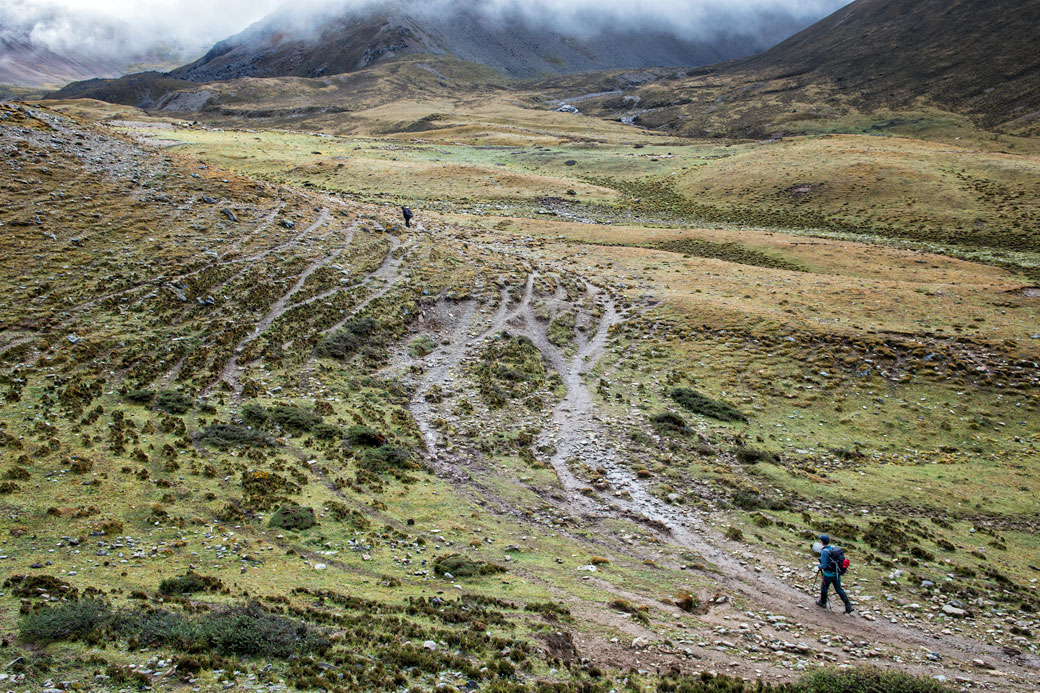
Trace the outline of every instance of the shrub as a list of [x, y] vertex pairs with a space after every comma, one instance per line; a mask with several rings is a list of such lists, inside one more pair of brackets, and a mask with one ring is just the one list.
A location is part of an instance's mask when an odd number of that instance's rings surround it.
[[317, 423], [311, 430], [312, 435], [319, 440], [335, 440], [341, 437], [342, 433], [341, 429], [337, 426], [331, 424], [321, 423]]
[[685, 409], [693, 413], [727, 422], [736, 421], [747, 422], [747, 417], [737, 409], [728, 403], [710, 398], [698, 392], [685, 388], [675, 388], [668, 395]]
[[338, 501], [327, 501], [325, 505], [328, 513], [335, 521], [348, 521], [355, 529], [365, 530], [370, 526], [370, 522], [360, 511], [350, 508], [346, 505]]
[[155, 402], [156, 408], [170, 414], [181, 415], [190, 411], [193, 405], [193, 400], [181, 391], [166, 390], [159, 392]]
[[317, 350], [318, 355], [325, 356], [341, 360], [347, 360], [365, 346], [371, 343], [373, 335], [377, 332], [379, 325], [375, 320], [369, 317], [352, 318], [341, 330], [323, 339], [318, 345]]
[[270, 420], [284, 428], [300, 431], [307, 431], [322, 421], [322, 417], [315, 413], [312, 409], [290, 405], [279, 404], [271, 408], [268, 413]]
[[740, 463], [747, 465], [752, 465], [762, 462], [777, 464], [781, 461], [777, 455], [768, 451], [761, 450], [742, 446], [738, 446], [734, 451], [735, 456]]
[[269, 526], [290, 530], [306, 530], [316, 525], [317, 523], [313, 509], [309, 507], [293, 505], [283, 506], [270, 518]]
[[198, 592], [217, 592], [223, 588], [223, 583], [219, 578], [199, 575], [190, 570], [184, 575], [165, 579], [160, 582], [158, 592], [168, 595], [187, 594]]
[[421, 358], [426, 356], [433, 352], [436, 348], [436, 344], [432, 339], [427, 336], [419, 336], [410, 343], [408, 351], [409, 355], [413, 358]]
[[131, 609], [120, 611], [116, 616], [113, 628], [115, 632], [124, 636], [130, 641], [130, 645], [135, 647], [148, 646], [161, 646], [168, 642], [172, 636], [183, 631], [185, 627], [185, 617], [181, 614], [163, 610]]
[[329, 640], [323, 633], [304, 623], [269, 613], [256, 603], [241, 607], [233, 607], [224, 611], [205, 615], [187, 629], [187, 647], [181, 648], [194, 652], [203, 651], [214, 652], [226, 656], [246, 656], [287, 658], [295, 654], [322, 651], [328, 648]]
[[12, 595], [24, 598], [39, 598], [42, 593], [65, 599], [76, 599], [79, 591], [69, 583], [56, 577], [48, 575], [13, 575], [3, 582], [3, 588], [11, 590]]
[[502, 408], [511, 400], [528, 398], [545, 385], [549, 375], [543, 354], [529, 338], [522, 336], [514, 336], [503, 331], [490, 340], [471, 371], [475, 376], [481, 396], [491, 409]]
[[137, 389], [129, 391], [125, 395], [125, 397], [129, 402], [137, 404], [146, 405], [151, 403], [155, 397], [155, 392], [148, 389]]
[[346, 430], [346, 440], [354, 447], [379, 447], [384, 445], [387, 441], [386, 437], [370, 428], [362, 425], [353, 425]]
[[268, 414], [266, 409], [260, 405], [254, 402], [246, 403], [241, 409], [240, 414], [243, 421], [255, 427], [263, 426], [268, 421]]
[[106, 602], [93, 599], [84, 599], [65, 603], [52, 607], [44, 607], [25, 615], [20, 623], [20, 634], [28, 642], [42, 645], [61, 640], [74, 640], [84, 638], [98, 630], [108, 622], [112, 615], [111, 608]]
[[937, 681], [915, 677], [909, 674], [897, 671], [884, 671], [872, 668], [838, 670], [834, 669], [824, 669], [810, 673], [791, 685], [791, 693], [873, 693], [878, 690], [887, 693], [948, 693], [949, 689]]
[[368, 448], [363, 451], [359, 459], [360, 465], [372, 473], [393, 473], [419, 469], [418, 465], [411, 460], [411, 453], [405, 448], [394, 445], [386, 445], [378, 448]]
[[225, 656], [251, 656], [265, 658], [288, 658], [292, 656], [324, 652], [331, 644], [324, 632], [303, 622], [270, 613], [255, 603], [212, 611], [195, 616], [163, 610], [129, 609], [116, 612], [107, 603], [96, 600], [79, 600], [40, 609], [23, 616], [20, 626], [22, 637], [34, 644], [98, 637], [103, 633], [127, 639], [129, 646], [168, 646], [187, 653], [214, 653]]
[[495, 574], [507, 572], [504, 567], [496, 564], [472, 560], [457, 553], [439, 557], [434, 560], [433, 567], [435, 575], [444, 576], [447, 572], [455, 578], [461, 578]]
[[731, 526], [726, 528], [724, 532], [724, 536], [728, 539], [734, 541], [743, 541], [743, 534], [741, 530], [736, 527]]
[[762, 509], [777, 511], [790, 510], [791, 506], [787, 500], [772, 497], [744, 490], [737, 490], [733, 493], [732, 500], [733, 504], [742, 509], [751, 511]]
[[690, 432], [686, 422], [680, 415], [670, 412], [664, 412], [653, 417], [652, 422], [655, 428], [662, 433], [680, 433], [684, 434]]
[[3, 478], [7, 480], [28, 480], [32, 477], [29, 471], [22, 467], [13, 466], [4, 473]]
[[212, 424], [204, 429], [200, 438], [203, 443], [222, 449], [233, 447], [260, 447], [271, 446], [272, 442], [263, 432], [243, 426], [232, 424]]

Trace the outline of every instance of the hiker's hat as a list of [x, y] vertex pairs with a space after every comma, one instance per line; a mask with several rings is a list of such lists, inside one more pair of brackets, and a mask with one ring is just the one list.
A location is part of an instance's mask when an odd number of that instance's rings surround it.
[[819, 540], [824, 544], [828, 544], [830, 542], [830, 538], [827, 534], [823, 534], [819, 536]]

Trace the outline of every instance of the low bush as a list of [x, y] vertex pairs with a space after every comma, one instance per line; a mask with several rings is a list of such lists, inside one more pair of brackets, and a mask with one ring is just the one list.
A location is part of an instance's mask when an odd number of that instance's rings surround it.
[[373, 337], [379, 328], [379, 324], [371, 317], [352, 318], [342, 329], [325, 338], [318, 344], [317, 351], [318, 355], [343, 360], [347, 360], [363, 348], [371, 343]]
[[267, 423], [268, 417], [268, 412], [264, 407], [254, 402], [246, 403], [241, 409], [240, 414], [243, 421], [252, 426], [259, 427]]
[[659, 432], [668, 434], [673, 433], [679, 433], [684, 434], [690, 432], [687, 423], [680, 415], [670, 412], [666, 412], [656, 415], [651, 419], [654, 426]]
[[263, 432], [243, 426], [234, 424], [213, 424], [203, 429], [200, 439], [204, 444], [223, 449], [234, 447], [267, 447], [272, 445], [272, 441]]
[[314, 426], [322, 422], [322, 417], [311, 409], [293, 405], [279, 404], [268, 410], [268, 414], [270, 421], [284, 428], [299, 431], [308, 431]]
[[192, 615], [169, 611], [138, 608], [117, 611], [105, 602], [97, 600], [79, 600], [39, 609], [23, 616], [20, 625], [21, 636], [28, 642], [41, 645], [59, 641], [82, 640], [94, 641], [104, 636], [125, 639], [130, 646], [166, 646], [188, 653], [214, 653], [219, 655], [285, 659], [292, 656], [324, 652], [331, 644], [324, 632], [305, 623], [271, 613], [255, 603]]
[[168, 595], [189, 594], [199, 592], [219, 592], [224, 586], [220, 578], [199, 575], [192, 571], [188, 571], [185, 575], [165, 579], [160, 582], [158, 589], [160, 593]]
[[317, 523], [313, 509], [305, 506], [290, 505], [279, 508], [269, 521], [269, 526], [283, 529], [300, 531], [308, 529], [316, 525]]
[[790, 693], [872, 693], [884, 691], [886, 693], [947, 693], [951, 690], [938, 681], [915, 677], [907, 673], [869, 668], [860, 669], [824, 669], [808, 674], [790, 686]]
[[481, 397], [491, 409], [503, 408], [510, 400], [520, 400], [528, 398], [545, 385], [549, 384], [550, 377], [543, 354], [531, 340], [524, 336], [514, 336], [503, 331], [489, 341], [471, 371], [475, 377]]
[[193, 408], [193, 400], [182, 391], [166, 390], [158, 393], [155, 403], [156, 408], [170, 414], [179, 415], [185, 414]]
[[386, 444], [387, 440], [385, 436], [366, 426], [360, 425], [353, 425], [348, 428], [346, 432], [346, 439], [351, 446], [358, 447], [380, 447]]
[[764, 495], [744, 490], [738, 490], [733, 493], [732, 498], [733, 504], [739, 508], [751, 511], [763, 509], [777, 511], [791, 510], [791, 504], [787, 500]]
[[311, 428], [311, 433], [316, 439], [323, 440], [334, 440], [339, 439], [342, 435], [342, 430], [337, 426], [330, 424], [322, 423], [318, 423]]
[[130, 391], [125, 394], [125, 399], [132, 403], [146, 405], [151, 403], [154, 400], [156, 392], [148, 389], [136, 389]]
[[22, 619], [20, 626], [20, 633], [23, 639], [31, 643], [43, 645], [58, 641], [83, 639], [105, 626], [112, 619], [112, 610], [107, 602], [93, 599], [83, 599], [60, 604], [54, 607], [44, 607], [26, 614]]
[[741, 446], [737, 446], [733, 451], [737, 459], [741, 464], [752, 465], [764, 462], [777, 464], [781, 461], [777, 455], [768, 451]]
[[422, 358], [433, 352], [436, 348], [436, 343], [430, 338], [426, 336], [420, 336], [415, 339], [409, 344], [408, 353], [413, 358]]
[[675, 388], [668, 395], [685, 409], [693, 413], [726, 422], [738, 421], [743, 422], [747, 421], [747, 417], [733, 406], [723, 401], [715, 400], [695, 391], [685, 388]]
[[383, 473], [397, 473], [416, 470], [420, 468], [418, 464], [412, 460], [412, 455], [408, 449], [394, 445], [385, 445], [381, 447], [364, 449], [359, 458], [360, 465], [370, 472], [378, 474]]
[[506, 572], [505, 568], [499, 565], [470, 559], [458, 554], [451, 554], [437, 557], [433, 563], [434, 574], [441, 576], [449, 573], [455, 578], [462, 578], [496, 574]]

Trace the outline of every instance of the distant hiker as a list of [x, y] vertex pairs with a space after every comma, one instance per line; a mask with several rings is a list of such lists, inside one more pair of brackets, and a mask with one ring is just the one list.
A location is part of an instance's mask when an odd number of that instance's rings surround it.
[[853, 613], [854, 610], [847, 595], [841, 586], [841, 575], [847, 570], [848, 562], [844, 555], [844, 551], [838, 547], [831, 547], [829, 535], [822, 535], [818, 538], [822, 547], [820, 553], [819, 572], [822, 572], [823, 578], [820, 599], [815, 603], [822, 608], [826, 608], [829, 588], [833, 583], [835, 591], [845, 605], [845, 614]]
[[411, 220], [414, 216], [412, 211], [406, 206], [402, 207], [402, 212], [405, 222], [407, 228], [411, 228]]

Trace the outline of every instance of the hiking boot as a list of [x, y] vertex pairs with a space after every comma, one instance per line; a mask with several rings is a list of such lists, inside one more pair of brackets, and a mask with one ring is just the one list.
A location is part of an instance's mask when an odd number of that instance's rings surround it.
[[815, 603], [818, 607], [823, 608], [827, 608], [827, 604], [824, 602], [817, 600]]
[[854, 608], [850, 605], [847, 605], [844, 610], [844, 614], [850, 614], [854, 612]]

